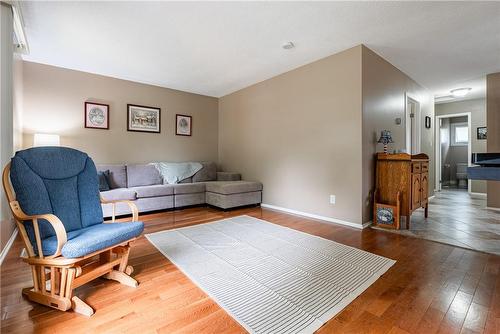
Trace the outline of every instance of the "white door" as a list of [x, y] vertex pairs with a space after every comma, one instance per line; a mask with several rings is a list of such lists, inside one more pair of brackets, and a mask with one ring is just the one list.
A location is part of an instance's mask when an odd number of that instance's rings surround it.
[[410, 154], [416, 154], [420, 153], [420, 117], [420, 112], [419, 103], [415, 100], [407, 96], [406, 103], [406, 117], [407, 123], [406, 127], [407, 133], [407, 147]]

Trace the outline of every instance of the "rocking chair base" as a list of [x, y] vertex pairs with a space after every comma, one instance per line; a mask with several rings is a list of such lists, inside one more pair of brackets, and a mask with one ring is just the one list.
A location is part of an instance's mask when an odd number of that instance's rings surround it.
[[65, 297], [53, 296], [49, 294], [45, 294], [41, 292], [37, 292], [33, 290], [33, 286], [29, 288], [23, 288], [22, 292], [28, 299], [34, 302], [48, 306], [62, 311], [66, 311], [72, 308], [72, 304], [70, 299]]
[[93, 315], [94, 314], [94, 310], [87, 304], [78, 297], [74, 296], [71, 300], [72, 308], [75, 312], [89, 317]]
[[126, 285], [134, 288], [138, 286], [138, 282], [133, 278], [130, 276], [125, 272], [121, 272], [116, 270], [112, 270], [112, 271], [105, 275], [103, 277], [107, 279], [114, 280], [124, 285]]
[[[62, 275], [67, 274], [67, 277], [47, 274], [48, 278], [57, 280], [61, 292], [59, 295], [56, 288], [52, 294], [51, 288], [56, 287], [51, 284], [46, 284], [46, 289], [40, 289], [41, 285], [40, 283], [38, 290], [33, 287], [23, 289], [22, 292], [29, 300], [58, 310], [65, 311], [72, 309], [75, 312], [90, 317], [95, 313], [92, 307], [76, 296], [72, 296], [74, 288], [74, 277], [77, 271], [74, 267], [70, 269], [65, 269]], [[133, 272], [133, 267], [129, 265], [126, 265], [125, 270], [121, 271], [113, 269], [101, 276], [102, 277], [110, 280], [114, 280], [120, 283], [134, 288], [138, 286], [138, 282], [129, 275]], [[59, 285], [61, 281], [67, 283], [65, 287]], [[35, 270], [33, 272], [41, 272], [45, 269]]]

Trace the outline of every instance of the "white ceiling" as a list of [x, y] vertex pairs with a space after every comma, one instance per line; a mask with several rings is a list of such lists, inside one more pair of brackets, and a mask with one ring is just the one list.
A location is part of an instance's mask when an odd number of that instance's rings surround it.
[[[466, 2], [183, 2], [21, 2], [30, 50], [26, 60], [219, 97], [313, 61], [363, 43], [419, 82], [436, 93], [449, 90], [464, 82], [500, 70], [500, 2]], [[292, 40], [296, 47], [291, 50], [281, 49], [281, 43]]]
[[[463, 100], [467, 100], [486, 97], [486, 77], [482, 77], [475, 79], [448, 85], [448, 86], [442, 88], [435, 91], [435, 101], [437, 104], [444, 103], [454, 102]], [[471, 91], [464, 97], [453, 97], [449, 91], [457, 88], [471, 88]]]

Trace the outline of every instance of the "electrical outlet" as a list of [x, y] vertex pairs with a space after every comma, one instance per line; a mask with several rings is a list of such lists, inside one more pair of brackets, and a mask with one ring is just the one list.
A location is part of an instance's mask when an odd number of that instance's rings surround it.
[[336, 200], [336, 196], [334, 195], [330, 195], [330, 204], [335, 204]]

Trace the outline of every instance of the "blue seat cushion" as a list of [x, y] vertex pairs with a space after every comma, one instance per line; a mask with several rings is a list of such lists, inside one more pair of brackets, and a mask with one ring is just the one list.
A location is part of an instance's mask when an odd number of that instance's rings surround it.
[[[118, 244], [140, 235], [144, 228], [143, 222], [126, 222], [124, 223], [103, 223], [72, 231], [67, 233], [67, 242], [62, 248], [62, 255], [67, 258], [78, 258]], [[57, 249], [57, 238], [55, 236], [44, 239], [42, 242], [43, 252], [46, 257], [55, 253]]]

